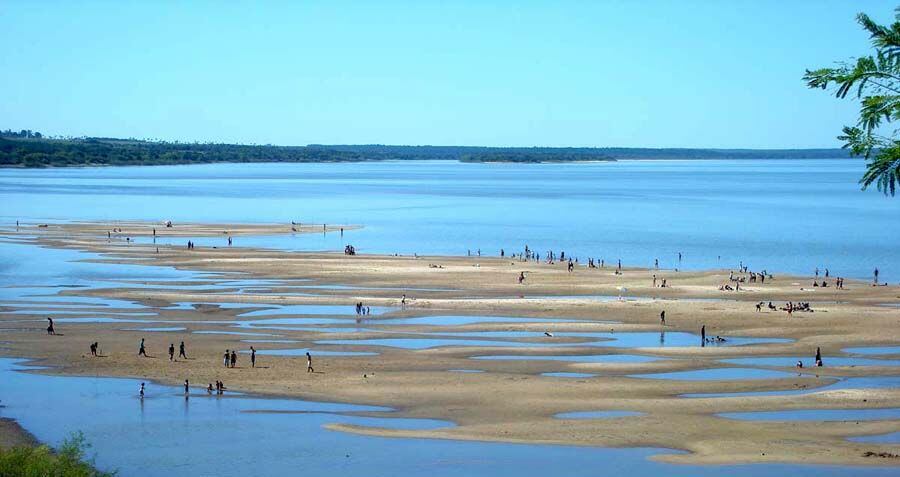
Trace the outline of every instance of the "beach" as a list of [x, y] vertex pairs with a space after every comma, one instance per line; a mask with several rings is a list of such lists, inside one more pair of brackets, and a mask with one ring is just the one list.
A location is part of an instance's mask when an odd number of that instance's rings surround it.
[[[898, 419], [785, 421], [729, 419], [719, 414], [762, 411], [900, 408], [900, 390], [893, 386], [827, 389], [842, 379], [897, 376], [895, 365], [833, 366], [828, 359], [853, 358], [846, 348], [898, 345], [900, 310], [884, 304], [900, 303], [900, 288], [847, 279], [843, 289], [812, 287], [824, 277], [781, 275], [773, 266], [765, 283], [741, 283], [740, 291], [722, 291], [733, 270], [682, 271], [625, 267], [617, 275], [615, 263], [592, 269], [580, 262], [571, 273], [563, 260], [552, 264], [498, 256], [411, 256], [275, 250], [240, 246], [242, 235], [337, 233], [355, 226], [274, 224], [178, 223], [169, 228], [151, 221], [29, 223], [2, 231], [8, 240], [58, 250], [89, 252], [106, 264], [168, 268], [205, 274], [194, 282], [145, 280], [141, 276], [102, 287], [61, 289], [54, 300], [88, 296], [137, 303], [155, 316], [128, 316], [128, 309], [84, 309], [72, 315], [53, 314], [57, 336], [46, 336], [46, 319], [7, 303], [0, 321], [4, 331], [2, 356], [27, 358], [52, 369], [39, 372], [77, 376], [133, 377], [176, 386], [186, 379], [198, 387], [220, 380], [231, 390], [261, 395], [391, 407], [397, 417], [449, 420], [456, 425], [432, 430], [386, 429], [334, 424], [341, 431], [387, 436], [613, 447], [657, 447], [688, 451], [653, 458], [686, 465], [768, 462], [855, 465], [897, 465], [895, 445], [847, 441], [847, 437], [885, 434], [900, 430]], [[636, 415], [596, 419], [559, 418], [559, 414], [584, 411], [631, 411]], [[235, 245], [174, 245], [194, 238], [234, 236]], [[307, 373], [306, 356], [275, 356], [269, 350], [310, 348], [315, 372]], [[185, 340], [188, 359], [170, 362], [165, 349]], [[204, 288], [201, 283], [224, 277], [257, 283]], [[223, 349], [239, 349], [238, 367], [225, 369], [221, 360]], [[786, 357], [776, 363], [740, 365], [721, 360]], [[721, 369], [719, 379], [680, 377], [678, 373]], [[809, 302], [813, 311], [788, 313], [780, 309], [787, 302]], [[346, 312], [306, 313], [305, 307], [346, 307]], [[428, 317], [478, 317], [428, 325]], [[725, 342], [700, 343], [699, 333], [703, 325], [708, 338], [724, 337]], [[356, 315], [356, 303], [377, 309], [376, 314]], [[258, 350], [257, 368], [249, 368], [249, 346]], [[98, 341], [103, 357], [90, 357], [88, 347]], [[813, 367], [816, 348], [822, 349], [824, 367]], [[172, 244], [153, 245], [153, 228], [159, 238], [172, 238]], [[136, 356], [142, 338], [152, 359]], [[772, 302], [779, 309], [756, 311], [758, 302]], [[666, 288], [653, 287], [653, 276], [667, 281]], [[119, 321], [89, 322], [97, 314]], [[290, 323], [264, 323], [274, 318], [297, 319]], [[321, 316], [349, 315], [326, 323]], [[285, 310], [277, 315], [265, 314], [273, 306]], [[570, 378], [542, 373], [578, 373]], [[667, 323], [661, 326], [659, 315], [664, 309]], [[798, 356], [806, 367], [794, 368]], [[714, 397], [683, 397], [715, 393]]]

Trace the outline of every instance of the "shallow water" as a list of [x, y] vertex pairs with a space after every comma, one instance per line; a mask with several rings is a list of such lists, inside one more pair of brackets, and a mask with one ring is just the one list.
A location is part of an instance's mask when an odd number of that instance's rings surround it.
[[828, 379], [838, 379], [838, 381], [831, 384], [810, 388], [777, 390], [769, 391], [760, 391], [725, 393], [696, 393], [680, 395], [680, 397], [691, 398], [743, 397], [758, 396], [768, 396], [797, 395], [823, 391], [827, 391], [847, 389], [866, 389], [895, 388], [900, 387], [900, 376], [873, 376], [842, 378], [829, 376]]
[[[720, 361], [733, 364], [744, 365], [794, 367], [798, 361], [802, 361], [804, 365], [804, 369], [808, 368], [821, 369], [814, 367], [814, 356], [788, 356], [768, 357], [752, 357], [721, 359]], [[852, 357], [836, 357], [822, 356], [823, 367], [868, 366], [900, 366], [900, 360], [879, 359], [875, 359]]]
[[[701, 346], [701, 339], [699, 334], [669, 331], [667, 332], [632, 332], [598, 333], [564, 332], [554, 333], [555, 336], [605, 338], [613, 341], [598, 341], [592, 344], [597, 346], [612, 347], [640, 348], [655, 347], [676, 347]], [[787, 343], [793, 340], [780, 338], [756, 338], [724, 336], [725, 342], [706, 343], [706, 347], [733, 346], [773, 343]], [[708, 338], [713, 337], [707, 334]]]
[[641, 374], [637, 374], [630, 376], [636, 378], [659, 379], [681, 380], [696, 381], [719, 380], [731, 381], [736, 380], [761, 379], [771, 379], [784, 378], [793, 376], [793, 374], [773, 370], [752, 368], [742, 368], [730, 367], [728, 368], [716, 368], [663, 373]]
[[855, 347], [847, 348], [843, 349], [844, 352], [858, 354], [888, 355], [889, 354], [900, 354], [900, 346], [878, 346], [874, 347]]
[[606, 355], [503, 355], [475, 356], [471, 359], [486, 360], [542, 360], [565, 361], [593, 363], [641, 363], [657, 361], [663, 358], [642, 355], [622, 354], [608, 354]]
[[[388, 325], [422, 325], [451, 326], [486, 323], [558, 323], [585, 322], [576, 320], [568, 320], [557, 318], [533, 318], [523, 317], [463, 315], [436, 315], [430, 316], [404, 318], [386, 319], [377, 321], [376, 323]], [[600, 322], [603, 323], [620, 323], [618, 322]]]
[[900, 431], [891, 433], [876, 435], [852, 437], [847, 440], [855, 442], [867, 442], [871, 443], [894, 444], [900, 444]]
[[[834, 275], [870, 278], [872, 266], [878, 265], [885, 280], [895, 281], [900, 274], [900, 260], [891, 243], [900, 233], [900, 204], [873, 191], [860, 192], [857, 182], [865, 167], [862, 160], [708, 160], [700, 161], [628, 161], [582, 164], [466, 164], [454, 162], [372, 162], [352, 164], [218, 164], [187, 166], [79, 168], [38, 170], [0, 169], [0, 196], [8, 222], [54, 217], [72, 219], [130, 219], [221, 222], [340, 223], [362, 224], [366, 228], [339, 233], [236, 238], [235, 244], [290, 249], [340, 250], [349, 242], [362, 253], [461, 254], [480, 248], [489, 256], [521, 250], [526, 244], [543, 255], [548, 248], [583, 258], [605, 258], [608, 264], [619, 258], [627, 265], [650, 266], [657, 257], [661, 267], [701, 268], [736, 267], [740, 260], [754, 268], [798, 273], [828, 266]], [[813, 233], [809, 230], [829, 230], [827, 239]], [[209, 238], [223, 246], [223, 237]], [[774, 227], [787, 222], [792, 227]]]
[[571, 372], [550, 372], [546, 373], [541, 373], [541, 376], [551, 377], [570, 378], [587, 378], [596, 376], [596, 374], [585, 373]]
[[709, 477], [725, 475], [741, 477], [781, 474], [802, 477], [858, 476], [878, 477], [895, 475], [895, 468], [822, 466], [767, 464], [732, 466], [666, 465], [646, 458], [667, 450], [599, 448], [373, 437], [330, 431], [321, 427], [329, 422], [407, 428], [431, 428], [445, 424], [441, 421], [423, 420], [406, 421], [341, 415], [335, 413], [382, 410], [375, 407], [249, 397], [208, 397], [198, 388], [187, 401], [177, 388], [148, 384], [145, 400], [137, 399], [138, 380], [128, 379], [46, 376], [14, 372], [13, 360], [0, 358], [0, 394], [6, 407], [0, 409], [0, 415], [15, 418], [39, 439], [57, 445], [73, 431], [82, 431], [96, 453], [97, 465], [104, 469], [118, 469], [121, 476], [166, 477], [173, 475], [215, 475], [223, 477], [255, 475], [293, 475], [301, 468], [304, 475], [416, 476], [425, 473], [433, 477], [484, 475], [517, 477], [555, 475], [581, 477], [596, 476], [599, 469], [616, 474], [625, 472], [634, 476]]
[[[263, 310], [257, 310], [240, 314], [241, 317], [269, 316], [276, 315], [355, 315], [361, 317], [365, 317], [370, 315], [356, 315], [354, 305], [281, 305]], [[371, 307], [371, 315], [377, 315], [395, 310], [393, 308], [383, 307]]]
[[719, 416], [731, 419], [750, 420], [793, 421], [833, 421], [886, 420], [893, 420], [900, 419], [900, 408], [883, 408], [881, 409], [807, 409], [800, 410], [766, 411], [727, 413], [718, 414]]
[[471, 346], [494, 347], [528, 347], [557, 346], [556, 344], [548, 343], [539, 343], [508, 341], [498, 341], [471, 339], [420, 338], [374, 338], [370, 339], [346, 340], [324, 340], [316, 341], [317, 344], [342, 345], [365, 346], [382, 346], [406, 349], [425, 349], [446, 346]]

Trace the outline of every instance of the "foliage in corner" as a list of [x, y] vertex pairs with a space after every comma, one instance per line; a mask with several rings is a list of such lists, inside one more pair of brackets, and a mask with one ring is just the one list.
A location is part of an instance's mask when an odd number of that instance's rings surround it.
[[85, 452], [90, 446], [86, 441], [82, 433], [78, 432], [66, 439], [56, 452], [45, 445], [35, 447], [23, 446], [6, 449], [0, 448], [0, 476], [9, 477], [113, 477], [114, 473], [101, 472], [94, 467], [92, 461], [86, 460]]
[[808, 87], [833, 91], [837, 98], [856, 97], [860, 102], [859, 120], [855, 126], [844, 126], [842, 134], [838, 137], [853, 154], [867, 158], [867, 169], [860, 181], [864, 190], [873, 184], [886, 195], [894, 196], [900, 183], [900, 142], [897, 131], [883, 132], [887, 125], [900, 119], [900, 6], [895, 11], [895, 21], [888, 26], [878, 24], [865, 14], [857, 14], [857, 22], [869, 33], [874, 50], [874, 54], [839, 63], [836, 67], [807, 70], [804, 77]]

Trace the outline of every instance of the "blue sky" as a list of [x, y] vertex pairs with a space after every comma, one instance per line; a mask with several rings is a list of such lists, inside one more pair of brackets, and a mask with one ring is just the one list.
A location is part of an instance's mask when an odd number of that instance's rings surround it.
[[840, 126], [854, 122], [855, 102], [838, 101], [824, 92], [807, 90], [801, 79], [806, 67], [819, 67], [869, 51], [868, 39], [853, 19], [862, 10], [882, 21], [892, 20], [894, 3], [879, 1], [661, 1], [431, 2], [427, 1], [293, 2], [89, 2], [4, 0], [0, 2], [0, 128], [29, 129], [55, 134], [296, 145], [311, 143], [524, 146], [731, 147], [767, 148], [836, 146]]

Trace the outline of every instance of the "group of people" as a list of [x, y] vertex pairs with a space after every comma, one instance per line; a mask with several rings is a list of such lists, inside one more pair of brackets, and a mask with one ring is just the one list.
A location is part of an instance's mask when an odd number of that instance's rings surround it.
[[100, 356], [98, 349], [99, 349], [99, 342], [95, 342], [90, 345], [90, 353], [92, 357], [96, 357]]
[[663, 278], [659, 279], [658, 278], [656, 274], [655, 273], [652, 277], [652, 284], [654, 288], [657, 287], [666, 288], [668, 287], [667, 283], [667, 279]]
[[230, 350], [226, 349], [223, 358], [223, 363], [226, 368], [235, 368], [237, 361], [237, 355], [235, 350]]
[[[822, 280], [821, 285], [816, 278], [812, 286], [815, 287], [820, 287], [825, 288], [829, 286], [827, 280], [825, 279]], [[839, 289], [843, 289], [844, 278], [838, 277], [835, 281], [835, 287]]]
[[355, 306], [356, 311], [356, 315], [369, 315], [370, 313], [370, 307], [366, 306], [364, 306], [362, 302], [358, 302]]
[[[215, 391], [217, 395], [223, 394], [226, 388], [222, 381], [216, 380], [215, 383]], [[212, 394], [214, 389], [213, 388], [213, 384], [209, 382], [207, 389], [207, 394]]]
[[187, 248], [190, 249], [194, 249], [194, 244], [193, 242], [189, 240], [187, 243]]
[[[182, 341], [179, 347], [179, 353], [178, 358], [188, 359], [186, 355], [185, 346], [184, 342]], [[176, 359], [174, 355], [175, 350], [173, 342], [172, 344], [171, 342], [168, 351], [170, 361], [175, 361]]]
[[356, 255], [356, 250], [354, 246], [349, 244], [345, 246], [344, 250], [344, 254], [347, 255]]

